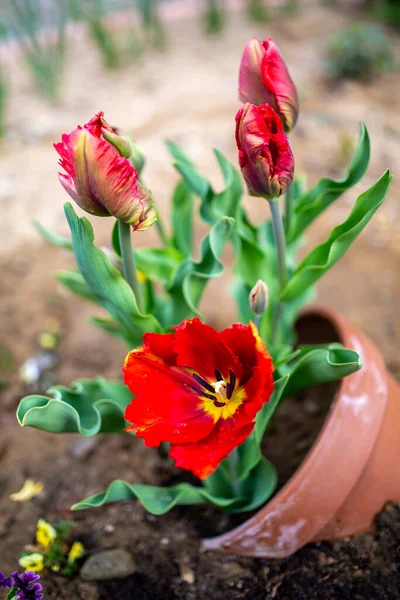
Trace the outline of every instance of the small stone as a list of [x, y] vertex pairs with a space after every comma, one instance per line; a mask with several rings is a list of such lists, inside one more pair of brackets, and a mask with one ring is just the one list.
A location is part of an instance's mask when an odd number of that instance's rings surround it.
[[169, 538], [168, 538], [165, 537], [160, 540], [160, 544], [164, 546], [169, 545], [170, 541]]
[[247, 570], [240, 565], [240, 564], [233, 561], [231, 561], [221, 564], [218, 573], [218, 578], [224, 580], [231, 580], [239, 579], [247, 575]]
[[304, 411], [307, 415], [311, 416], [315, 416], [319, 414], [321, 412], [321, 408], [315, 401], [310, 399], [311, 400], [307, 400], [304, 404]]
[[195, 574], [193, 570], [190, 566], [190, 560], [189, 556], [185, 554], [181, 557], [180, 566], [180, 571], [181, 579], [190, 585], [193, 585], [195, 582]]
[[97, 587], [95, 584], [85, 583], [80, 583], [78, 584], [78, 588], [79, 598], [82, 600], [99, 600], [99, 592]]
[[80, 572], [80, 577], [86, 581], [96, 581], [126, 578], [136, 572], [136, 564], [131, 554], [122, 549], [113, 549], [92, 554], [84, 564]]
[[104, 532], [108, 534], [111, 534], [115, 532], [115, 526], [111, 523], [107, 523], [104, 528]]
[[68, 449], [68, 453], [72, 458], [81, 459], [87, 458], [95, 449], [99, 443], [99, 436], [94, 437], [81, 437], [72, 443]]

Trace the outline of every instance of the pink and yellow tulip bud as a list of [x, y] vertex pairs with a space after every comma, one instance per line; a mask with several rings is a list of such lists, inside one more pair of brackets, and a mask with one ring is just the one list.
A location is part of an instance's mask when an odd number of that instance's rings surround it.
[[272, 106], [282, 119], [285, 131], [289, 132], [295, 125], [298, 114], [298, 98], [296, 88], [278, 48], [271, 37], [261, 43], [257, 38], [253, 38], [246, 46], [243, 53], [239, 73], [239, 92], [240, 100], [244, 103], [249, 102], [257, 106], [267, 103]]
[[251, 291], [249, 295], [249, 300], [251, 308], [254, 313], [259, 316], [263, 315], [266, 311], [268, 306], [269, 294], [268, 288], [265, 282], [259, 279], [254, 286]]
[[63, 134], [61, 143], [53, 144], [60, 157], [59, 163], [66, 173], [59, 173], [59, 179], [64, 188], [74, 201], [85, 211], [95, 216], [113, 216], [131, 225], [134, 230], [146, 230], [156, 221], [156, 213], [150, 192], [140, 184], [138, 171], [134, 168], [127, 157], [132, 154], [128, 141], [117, 133], [105, 120], [102, 113], [99, 113], [83, 127], [79, 127], [69, 134]]
[[276, 198], [286, 191], [292, 182], [294, 174], [294, 160], [288, 139], [283, 129], [282, 121], [272, 107], [267, 104], [256, 106], [248, 103], [239, 110], [236, 116], [236, 139], [238, 150], [238, 157], [243, 176], [246, 182], [250, 195], [264, 197], [268, 199]]

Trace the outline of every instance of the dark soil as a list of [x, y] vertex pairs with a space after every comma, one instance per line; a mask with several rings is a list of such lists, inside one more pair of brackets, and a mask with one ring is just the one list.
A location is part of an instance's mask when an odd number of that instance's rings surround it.
[[[148, 530], [144, 538], [137, 540], [137, 525], [129, 526], [132, 536], [126, 547], [131, 550], [137, 561], [138, 571], [135, 575], [123, 581], [115, 581], [99, 584], [84, 584], [78, 580], [68, 581], [60, 577], [42, 578], [48, 598], [61, 599], [80, 598], [87, 600], [103, 599], [168, 600], [222, 600], [229, 599], [267, 600], [275, 598], [285, 600], [394, 600], [400, 599], [400, 507], [390, 503], [377, 518], [377, 530], [341, 542], [310, 544], [287, 560], [268, 560], [232, 557], [213, 553], [199, 553], [198, 540], [187, 540], [185, 529], [188, 524], [189, 512], [178, 511], [170, 526], [165, 526], [168, 519], [145, 518]], [[126, 505], [114, 512], [113, 522], [119, 528], [126, 528], [135, 508]], [[184, 580], [189, 572], [195, 579], [191, 585]], [[208, 518], [205, 510], [202, 517]], [[96, 522], [101, 527], [101, 518]]]
[[[97, 56], [83, 40], [73, 44], [62, 106], [51, 107], [36, 97], [22, 67], [11, 63], [12, 83], [9, 117], [10, 136], [1, 148], [0, 298], [0, 384], [9, 384], [0, 389], [0, 570], [8, 574], [16, 569], [21, 550], [34, 539], [37, 519], [75, 519], [74, 535], [84, 543], [89, 553], [119, 547], [132, 552], [137, 564], [137, 573], [129, 579], [96, 584], [45, 573], [42, 578], [46, 600], [160, 599], [167, 600], [336, 600], [400, 600], [400, 507], [391, 504], [378, 516], [375, 530], [341, 542], [310, 544], [287, 560], [261, 560], [200, 551], [200, 538], [224, 532], [245, 517], [231, 517], [207, 507], [178, 507], [162, 518], [149, 515], [133, 501], [73, 514], [68, 509], [76, 501], [104, 489], [115, 477], [138, 483], [168, 484], [182, 479], [182, 473], [154, 450], [144, 448], [141, 441], [129, 436], [101, 436], [85, 447], [77, 436], [57, 436], [18, 427], [14, 416], [18, 401], [26, 392], [17, 373], [21, 364], [39, 350], [37, 340], [50, 318], [60, 322], [63, 337], [58, 352], [59, 362], [48, 378], [66, 386], [79, 377], [118, 377], [126, 349], [88, 323], [94, 308], [63, 291], [53, 280], [54, 270], [74, 267], [70, 254], [38, 244], [30, 222], [33, 217], [60, 233], [68, 233], [61, 209], [66, 195], [56, 181], [56, 160], [51, 142], [102, 108], [139, 138], [150, 158], [148, 177], [165, 217], [167, 196], [176, 179], [161, 145], [161, 138], [177, 139], [195, 160], [200, 171], [220, 181], [210, 147], [215, 145], [237, 161], [231, 123], [238, 106], [234, 92], [240, 49], [253, 35], [274, 37], [283, 45], [301, 93], [302, 115], [292, 137], [298, 172], [308, 172], [311, 184], [323, 175], [342, 176], [345, 162], [340, 150], [349, 135], [356, 136], [358, 120], [367, 121], [373, 142], [372, 162], [366, 179], [356, 190], [361, 192], [388, 167], [397, 168], [400, 134], [399, 73], [389, 73], [367, 87], [349, 82], [332, 89], [326, 86], [321, 57], [327, 36], [347, 23], [348, 15], [336, 10], [314, 6], [287, 19], [256, 28], [236, 18], [221, 39], [206, 43], [199, 29], [177, 23], [170, 36], [171, 45], [166, 55], [148, 53], [142, 65], [111, 77], [101, 69]], [[383, 207], [351, 249], [318, 287], [320, 301], [338, 310], [377, 342], [391, 371], [400, 376], [399, 248], [399, 187], [395, 182]], [[328, 385], [283, 403], [265, 442], [264, 451], [278, 469], [281, 486], [304, 458], [324, 419], [334, 392]], [[226, 327], [237, 317], [229, 300], [230, 270], [210, 285], [200, 308], [214, 327]], [[331, 228], [346, 217], [357, 195], [355, 189], [337, 202], [310, 230], [307, 249], [325, 240]], [[28, 503], [13, 503], [8, 496], [19, 489], [28, 477], [44, 483], [44, 493]], [[98, 219], [95, 224], [98, 244], [109, 239], [109, 220]], [[254, 218], [265, 218], [265, 206], [251, 199], [248, 204]], [[140, 238], [140, 244], [153, 244], [157, 235], [151, 230]], [[396, 56], [400, 56], [400, 41], [392, 36]]]
[[[212, 552], [202, 552], [199, 547], [201, 538], [224, 532], [242, 522], [248, 515], [227, 515], [208, 507], [178, 507], [163, 517], [148, 515], [138, 503], [129, 502], [71, 514], [68, 509], [72, 502], [104, 488], [114, 478], [166, 485], [182, 480], [182, 471], [175, 469], [170, 459], [162, 457], [156, 450], [144, 448], [142, 441], [127, 435], [101, 436], [95, 439], [93, 447], [84, 448], [78, 436], [55, 436], [32, 430], [19, 430], [13, 444], [31, 449], [31, 462], [29, 470], [18, 464], [18, 451], [15, 456], [14, 471], [0, 474], [5, 489], [12, 480], [15, 490], [27, 474], [44, 482], [46, 491], [30, 503], [11, 506], [5, 495], [0, 496], [0, 508], [7, 508], [0, 516], [0, 536], [11, 541], [10, 545], [3, 544], [0, 564], [7, 563], [12, 570], [10, 558], [16, 559], [23, 545], [33, 541], [36, 520], [44, 515], [50, 521], [60, 518], [75, 518], [74, 536], [83, 542], [89, 553], [119, 546], [131, 552], [137, 564], [137, 572], [127, 579], [95, 583], [84, 583], [79, 577], [68, 579], [57, 574], [47, 573], [42, 578], [46, 600], [64, 600], [75, 598], [86, 600], [106, 600], [131, 598], [137, 600], [185, 600], [266, 599], [293, 600], [400, 599], [400, 507], [390, 504], [377, 518], [377, 530], [341, 542], [310, 544], [285, 561], [234, 557]], [[325, 384], [285, 401], [281, 406], [265, 440], [264, 452], [279, 470], [279, 485], [284, 484], [306, 455], [321, 428], [334, 396], [335, 386]], [[334, 332], [319, 327], [317, 342], [335, 338]], [[13, 466], [13, 457], [8, 454], [8, 464]], [[95, 357], [97, 367], [102, 358]], [[21, 530], [21, 523], [27, 527]]]

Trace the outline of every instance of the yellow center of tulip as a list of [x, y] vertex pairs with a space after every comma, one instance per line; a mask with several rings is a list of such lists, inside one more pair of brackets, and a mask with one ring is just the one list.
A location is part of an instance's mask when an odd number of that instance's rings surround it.
[[227, 419], [233, 416], [246, 397], [244, 389], [239, 387], [234, 375], [231, 371], [229, 381], [224, 379], [218, 370], [216, 370], [216, 381], [209, 382], [196, 374], [194, 376], [197, 383], [202, 387], [195, 390], [201, 395], [201, 402], [199, 407], [212, 417], [215, 423], [221, 418]]

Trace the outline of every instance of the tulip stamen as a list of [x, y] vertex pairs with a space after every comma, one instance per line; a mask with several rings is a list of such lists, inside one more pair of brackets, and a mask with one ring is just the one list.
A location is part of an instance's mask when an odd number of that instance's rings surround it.
[[196, 373], [193, 373], [193, 376], [196, 381], [205, 389], [212, 393], [216, 392], [215, 391], [212, 385], [207, 382], [206, 380]]

